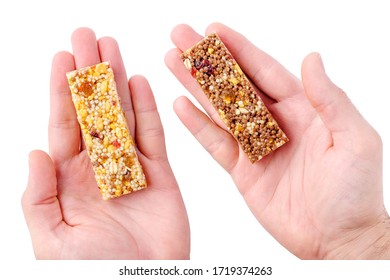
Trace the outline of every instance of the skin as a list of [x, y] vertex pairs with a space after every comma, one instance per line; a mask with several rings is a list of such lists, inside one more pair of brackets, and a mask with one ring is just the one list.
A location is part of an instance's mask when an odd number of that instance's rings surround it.
[[[29, 167], [30, 171], [27, 188], [22, 198], [22, 205], [26, 221], [30, 231], [35, 254], [38, 259], [188, 259], [190, 252], [189, 225], [185, 208], [179, 188], [169, 164], [166, 151], [163, 129], [151, 89], [146, 79], [140, 76], [134, 76], [128, 81], [117, 42], [112, 38], [107, 37], [97, 40], [93, 31], [86, 28], [79, 28], [72, 35], [73, 54], [66, 52], [60, 52], [53, 57], [50, 90], [49, 154], [42, 151], [32, 151], [29, 158]], [[65, 73], [72, 70], [101, 62], [109, 60], [113, 68], [119, 93], [131, 133], [137, 144], [137, 151], [147, 179], [148, 189], [108, 201], [103, 201], [97, 187], [90, 162], [80, 136], [80, 132]]]
[[219, 164], [228, 172], [256, 218], [279, 242], [299, 258], [310, 259], [369, 259], [390, 258], [390, 242], [389, 217], [384, 207], [382, 177], [382, 143], [380, 137], [361, 115], [342, 90], [333, 83], [326, 74], [320, 55], [316, 53], [309, 54], [302, 63], [301, 80], [294, 76], [273, 58], [256, 47], [242, 35], [222, 24], [214, 23], [207, 28], [206, 35], [215, 32], [219, 35], [257, 89], [269, 109], [289, 137], [290, 142], [255, 164], [251, 164], [219, 118], [215, 110], [181, 61], [180, 53], [204, 38], [187, 25], [179, 25], [172, 31], [171, 38], [177, 48], [168, 52], [165, 59], [167, 65], [180, 82], [187, 88], [205, 110], [208, 116], [194, 106], [186, 97], [179, 97], [173, 106], [180, 120]]
[[[63, 51], [54, 57], [51, 80], [49, 136], [49, 155], [42, 151], [31, 151], [29, 163], [30, 171], [27, 187], [22, 199], [23, 210], [31, 235], [36, 258], [46, 259], [189, 259], [190, 244], [188, 220], [181, 195], [167, 158], [162, 127], [151, 89], [144, 77], [136, 76], [128, 81], [117, 44], [113, 38], [102, 38], [97, 41], [92, 29], [80, 28], [72, 35], [73, 55]], [[389, 218], [383, 203], [382, 166], [382, 144], [379, 136], [360, 114], [340, 88], [333, 84], [326, 74], [320, 56], [314, 53], [307, 56], [302, 65], [302, 80], [296, 78], [271, 57], [256, 47], [240, 34], [222, 24], [211, 24], [205, 33], [217, 32], [257, 88], [258, 92], [290, 139], [289, 143], [255, 164], [251, 164], [223, 125], [218, 116], [179, 58], [180, 51], [190, 47], [202, 38], [188, 25], [180, 25], [173, 30], [172, 39], [177, 47], [166, 55], [166, 63], [173, 73], [196, 98], [208, 114], [204, 114], [185, 97], [178, 98], [174, 105], [175, 111], [184, 124], [212, 156], [231, 176], [255, 217], [280, 243], [298, 257], [307, 259], [328, 258], [370, 259], [390, 258]], [[103, 201], [100, 197], [82, 141], [65, 75], [69, 71], [103, 61], [110, 60], [115, 72], [118, 89], [131, 131], [138, 145], [138, 154], [148, 179], [149, 189], [110, 201]]]

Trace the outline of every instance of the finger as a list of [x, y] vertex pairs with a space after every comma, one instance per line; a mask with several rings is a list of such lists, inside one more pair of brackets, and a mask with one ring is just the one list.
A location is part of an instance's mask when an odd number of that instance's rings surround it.
[[60, 52], [54, 56], [52, 64], [50, 87], [50, 106], [49, 129], [49, 150], [55, 164], [56, 164], [74, 156], [80, 152], [80, 131], [67, 80], [66, 76], [66, 72], [74, 70], [75, 67], [73, 57], [69, 52]]
[[197, 100], [205, 110], [211, 118], [217, 125], [226, 130], [226, 126], [220, 118], [217, 112], [212, 105], [206, 96], [197, 82], [188, 72], [180, 58], [180, 54], [181, 52], [177, 49], [173, 49], [166, 54], [165, 58], [165, 62], [168, 67], [176, 77], [185, 87]]
[[117, 87], [118, 93], [121, 99], [121, 104], [125, 113], [128, 123], [131, 135], [134, 136], [134, 129], [135, 125], [133, 108], [129, 89], [127, 76], [126, 72], [117, 41], [114, 39], [109, 37], [105, 37], [98, 40], [98, 47], [100, 55], [101, 61], [109, 61], [112, 68], [114, 72], [116, 85]]
[[89, 66], [96, 64], [100, 62], [100, 58], [95, 34], [91, 29], [83, 27], [75, 30], [72, 35], [71, 39], [73, 51], [76, 67], [77, 69]]
[[[185, 67], [180, 57], [181, 52], [198, 43], [203, 37], [195, 32], [189, 25], [179, 25], [172, 30], [171, 36], [172, 40], [180, 50], [172, 50], [168, 52], [165, 58], [165, 62], [168, 67], [176, 77], [191, 93], [195, 97], [205, 110], [212, 120], [222, 128], [226, 130], [226, 127], [219, 117], [216, 111], [213, 107], [197, 82]], [[261, 97], [267, 107], [275, 101], [268, 97], [255, 87], [254, 86], [255, 90]]]
[[172, 41], [180, 50], [184, 51], [191, 47], [195, 44], [203, 39], [203, 36], [197, 33], [193, 28], [188, 25], [184, 24], [182, 24], [177, 26], [172, 30], [171, 35], [171, 39]]
[[27, 224], [32, 235], [38, 238], [44, 238], [43, 234], [56, 228], [62, 221], [62, 215], [59, 203], [57, 199], [57, 182], [53, 163], [50, 157], [43, 151], [34, 151], [30, 153], [29, 162], [29, 171], [28, 184], [22, 198], [22, 206]]
[[[73, 52], [76, 69], [78, 69], [93, 65], [101, 62], [98, 49], [96, 37], [94, 31], [86, 27], [82, 27], [75, 30], [72, 35], [71, 38]], [[85, 150], [85, 145], [84, 141], [81, 141], [81, 150]]]
[[225, 128], [224, 124], [218, 116], [217, 112], [209, 101], [207, 97], [202, 90], [197, 81], [193, 78], [185, 67], [180, 57], [181, 53], [185, 50], [191, 47], [201, 40], [204, 37], [196, 33], [189, 25], [183, 24], [175, 27], [171, 33], [171, 38], [173, 42], [179, 49], [175, 49], [168, 52], [165, 58], [165, 62], [168, 67], [176, 77], [197, 100], [205, 110], [207, 113], [220, 127]]
[[135, 115], [136, 127], [136, 132], [135, 134], [137, 145], [142, 154], [148, 158], [154, 160], [166, 160], [167, 157], [166, 152], [164, 133], [162, 125], [153, 94], [149, 84], [145, 78], [141, 76], [134, 76], [129, 81], [129, 86], [132, 97]]
[[325, 72], [320, 55], [317, 53], [312, 53], [305, 58], [302, 65], [302, 80], [305, 90], [305, 92], [310, 102], [317, 112], [326, 126], [333, 134], [337, 132], [356, 131], [361, 131], [362, 125], [366, 125], [366, 123], [356, 108], [344, 92], [329, 79]]
[[197, 108], [185, 97], [179, 97], [174, 104], [174, 110], [182, 122], [200, 143], [221, 166], [230, 173], [236, 164], [239, 157], [238, 155], [239, 151], [238, 143], [234, 139], [228, 132], [219, 127], [214, 123], [202, 112]]
[[300, 81], [285, 68], [273, 58], [258, 48], [241, 34], [220, 23], [214, 23], [209, 26], [206, 31], [206, 34], [217, 33], [240, 65], [246, 74], [257, 87], [271, 98], [277, 101], [282, 101], [283, 99], [290, 98], [296, 94], [302, 93], [302, 89]]

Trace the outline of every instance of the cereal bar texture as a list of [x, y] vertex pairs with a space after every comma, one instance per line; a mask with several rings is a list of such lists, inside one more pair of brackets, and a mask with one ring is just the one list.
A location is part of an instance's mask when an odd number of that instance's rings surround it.
[[81, 130], [87, 151], [91, 161], [97, 183], [104, 200], [122, 196], [122, 195], [146, 188], [146, 183], [145, 176], [137, 156], [134, 142], [129, 132], [125, 116], [120, 103], [120, 99], [117, 92], [114, 78], [113, 71], [108, 62], [104, 62], [95, 65], [67, 73], [68, 81]]
[[211, 34], [182, 54], [182, 59], [186, 67], [197, 81], [227, 127], [230, 132], [235, 138], [252, 163], [257, 161], [286, 143], [288, 139], [268, 110], [248, 79], [217, 34]]

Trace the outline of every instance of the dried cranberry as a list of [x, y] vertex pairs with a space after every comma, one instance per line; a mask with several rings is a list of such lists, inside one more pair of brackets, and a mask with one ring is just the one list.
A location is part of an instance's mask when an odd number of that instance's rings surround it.
[[191, 75], [194, 77], [196, 77], [197, 70], [193, 67], [191, 69]]
[[[196, 61], [195, 60], [194, 65], [197, 71], [203, 68], [206, 68], [205, 71], [208, 76], [214, 74], [214, 69], [213, 67], [207, 59], [205, 59], [201, 61]], [[195, 75], [192, 72], [193, 76]]]
[[97, 138], [102, 139], [101, 134], [100, 136], [99, 132], [95, 131], [91, 131], [90, 134], [91, 136]]
[[116, 148], [118, 148], [122, 145], [116, 140], [114, 141], [113, 141], [112, 145]]
[[212, 65], [208, 64], [210, 65], [207, 65], [207, 73], [206, 71], [207, 75], [211, 76], [210, 75], [214, 74], [214, 67], [213, 69]]
[[194, 65], [196, 69], [197, 70], [201, 70], [199, 69], [203, 68], [203, 61], [196, 61], [195, 60]]

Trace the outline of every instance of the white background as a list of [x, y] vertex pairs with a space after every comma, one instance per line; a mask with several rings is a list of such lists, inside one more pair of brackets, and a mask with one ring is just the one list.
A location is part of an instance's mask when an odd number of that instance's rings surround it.
[[[0, 156], [1, 195], [0, 200], [0, 275], [11, 275], [4, 272], [12, 269], [12, 277], [55, 274], [65, 277], [77, 275], [71, 271], [81, 269], [83, 275], [115, 279], [117, 268], [132, 262], [88, 263], [86, 268], [76, 263], [36, 262], [20, 205], [20, 198], [27, 182], [28, 170], [27, 165], [28, 153], [33, 149], [47, 150], [47, 126], [49, 110], [49, 79], [52, 55], [61, 50], [71, 51], [70, 36], [76, 27], [87, 26], [95, 30], [97, 37], [112, 36], [119, 42], [128, 75], [141, 74], [148, 78], [154, 91], [166, 134], [169, 157], [181, 189], [190, 219], [192, 240], [191, 265], [248, 264], [273, 265], [280, 275], [290, 275], [297, 264], [300, 272], [320, 267], [322, 277], [336, 275], [334, 264], [328, 264], [330, 271], [316, 262], [303, 264], [274, 240], [258, 223], [247, 208], [230, 178], [204, 150], [183, 126], [172, 110], [173, 101], [180, 95], [191, 96], [173, 76], [164, 64], [164, 55], [173, 45], [170, 40], [170, 31], [178, 23], [188, 23], [202, 34], [209, 23], [219, 21], [242, 33], [258, 46], [273, 56], [299, 77], [302, 59], [311, 51], [321, 52], [327, 72], [334, 82], [344, 89], [361, 112], [381, 135], [384, 143], [384, 169], [385, 205], [390, 206], [389, 178], [388, 174], [390, 153], [388, 149], [390, 130], [386, 122], [389, 118], [388, 99], [390, 92], [389, 49], [390, 9], [385, 1], [252, 1], [247, 0], [221, 1], [152, 1], [146, 0], [132, 1], [102, 0], [88, 1], [27, 1], [4, 1], [0, 8], [0, 96]], [[349, 264], [352, 268], [344, 275], [364, 275], [365, 267], [374, 273], [373, 263]], [[338, 273], [343, 266], [337, 264]]]

